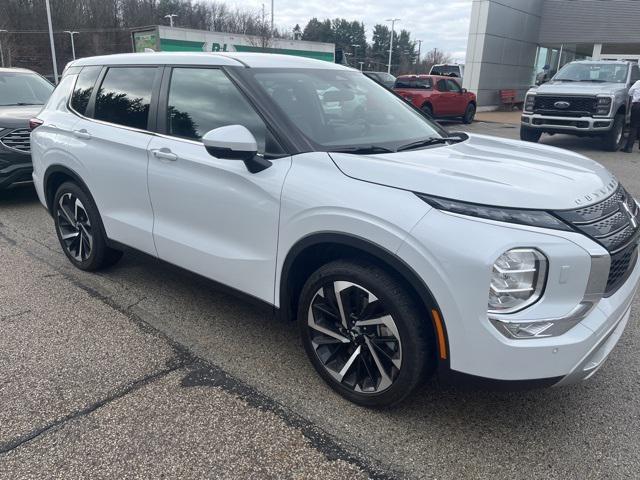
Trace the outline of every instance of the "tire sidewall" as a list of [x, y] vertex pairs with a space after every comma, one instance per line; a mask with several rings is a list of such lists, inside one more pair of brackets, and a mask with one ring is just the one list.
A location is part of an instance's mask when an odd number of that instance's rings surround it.
[[[82, 270], [94, 270], [99, 265], [106, 250], [106, 244], [101, 219], [94, 202], [88, 194], [80, 187], [76, 184], [71, 182], [64, 182], [58, 189], [54, 197], [53, 212], [56, 233], [62, 249], [65, 254], [72, 264]], [[65, 246], [61, 236], [57, 211], [60, 198], [66, 193], [70, 193], [80, 200], [83, 205], [91, 223], [93, 236], [93, 245], [89, 257], [83, 261], [76, 260], [70, 253]]]
[[605, 150], [615, 152], [621, 148], [624, 140], [624, 114], [617, 114], [614, 120], [614, 123], [610, 132], [605, 136], [604, 144]]
[[463, 118], [463, 123], [466, 124], [471, 124], [475, 118], [476, 108], [473, 104], [469, 103], [467, 107]]
[[[428, 358], [424, 358], [425, 335], [418, 332], [418, 322], [423, 321], [427, 322], [429, 319], [412, 318], [411, 310], [418, 311], [409, 299], [408, 295], [403, 294], [399, 297], [381, 289], [375, 280], [371, 281], [371, 275], [364, 270], [342, 262], [336, 262], [323, 266], [308, 279], [301, 293], [297, 315], [298, 326], [305, 350], [315, 369], [331, 388], [349, 400], [360, 405], [370, 407], [386, 407], [398, 403], [411, 393], [421, 381], [429, 377], [435, 362], [435, 354], [430, 348]], [[311, 333], [307, 324], [309, 306], [316, 293], [323, 284], [340, 280], [352, 282], [367, 289], [386, 305], [396, 324], [402, 347], [402, 364], [399, 375], [390, 387], [380, 393], [366, 394], [358, 393], [339, 383], [329, 374], [318, 357], [311, 343]], [[418, 383], [415, 377], [419, 377]]]

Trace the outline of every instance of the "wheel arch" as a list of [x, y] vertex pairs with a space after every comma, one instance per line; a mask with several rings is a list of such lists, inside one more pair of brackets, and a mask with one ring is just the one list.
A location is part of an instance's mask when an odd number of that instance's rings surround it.
[[[412, 295], [430, 319], [433, 327], [440, 359], [447, 360], [449, 348], [444, 318], [436, 300], [428, 286], [404, 260], [392, 252], [366, 239], [350, 234], [338, 232], [323, 232], [309, 235], [298, 241], [289, 251], [283, 263], [279, 285], [279, 297], [280, 314], [283, 319], [292, 320], [296, 317], [299, 294], [307, 278], [322, 265], [332, 260], [350, 258], [365, 258], [384, 268], [408, 288], [408, 293]], [[434, 319], [433, 309], [437, 312]]]
[[70, 180], [76, 182], [95, 203], [95, 199], [93, 198], [87, 185], [75, 171], [65, 166], [55, 164], [57, 165], [52, 165], [47, 168], [43, 177], [43, 188], [47, 209], [51, 215], [52, 213], [52, 207], [55, 194], [59, 187], [66, 181]]

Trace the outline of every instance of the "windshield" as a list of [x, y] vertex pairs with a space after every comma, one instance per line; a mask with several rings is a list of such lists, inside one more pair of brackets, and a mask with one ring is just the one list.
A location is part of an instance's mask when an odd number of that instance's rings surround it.
[[0, 75], [0, 106], [19, 105], [44, 105], [54, 89], [52, 85], [37, 74], [18, 72], [2, 72]]
[[247, 69], [248, 74], [252, 75], [258, 85], [277, 105], [288, 118], [314, 145], [318, 150], [333, 151], [342, 149], [373, 148], [394, 150], [403, 145], [427, 138], [446, 136], [446, 132], [409, 106], [405, 101], [358, 71], [307, 69]]
[[570, 63], [562, 68], [551, 80], [558, 81], [595, 82], [601, 82], [626, 83], [628, 68], [628, 64], [618, 63]]

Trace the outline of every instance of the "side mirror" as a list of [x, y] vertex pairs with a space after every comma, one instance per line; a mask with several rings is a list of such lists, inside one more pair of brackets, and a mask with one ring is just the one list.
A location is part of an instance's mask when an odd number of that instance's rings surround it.
[[466, 88], [462, 88], [461, 91], [461, 93], [468, 93], [468, 90]]
[[270, 167], [271, 162], [258, 153], [258, 145], [256, 139], [246, 126], [238, 125], [227, 125], [207, 131], [202, 138], [202, 142], [207, 151], [211, 155], [217, 158], [224, 158], [232, 160], [242, 160], [247, 168], [252, 173], [257, 173]]
[[202, 141], [208, 153], [217, 158], [230, 159], [248, 161], [255, 157], [257, 153], [257, 143], [255, 138], [251, 132], [245, 127], [241, 125], [229, 125], [214, 129], [209, 131], [202, 137]]

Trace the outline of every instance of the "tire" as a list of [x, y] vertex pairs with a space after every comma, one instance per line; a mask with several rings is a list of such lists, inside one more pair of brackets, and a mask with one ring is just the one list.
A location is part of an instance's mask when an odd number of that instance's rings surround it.
[[[324, 265], [309, 277], [302, 289], [297, 316], [302, 341], [307, 354], [315, 369], [331, 388], [347, 399], [362, 406], [378, 408], [396, 405], [407, 397], [434, 372], [436, 356], [433, 328], [429, 318], [398, 280], [379, 267], [360, 261], [339, 260]], [[342, 298], [341, 307], [337, 304], [337, 298]]]
[[520, 139], [524, 141], [536, 143], [540, 140], [542, 133], [540, 130], [534, 129], [528, 128], [530, 127], [521, 126], [520, 131]]
[[433, 115], [433, 111], [431, 106], [427, 104], [426, 104], [421, 107], [422, 112], [427, 116], [432, 119], [434, 118]]
[[469, 103], [466, 108], [464, 116], [462, 118], [462, 122], [465, 124], [471, 124], [473, 121], [475, 117], [476, 112], [476, 108], [474, 104], [470, 103]]
[[603, 138], [603, 148], [607, 151], [614, 152], [619, 150], [622, 146], [624, 138], [624, 127], [625, 119], [624, 114], [617, 114], [614, 120], [613, 125], [611, 129]]
[[122, 256], [123, 252], [108, 247], [103, 225], [95, 203], [85, 191], [74, 182], [65, 182], [57, 190], [52, 207], [57, 236], [64, 253], [74, 266], [84, 271], [95, 271], [115, 264]]

